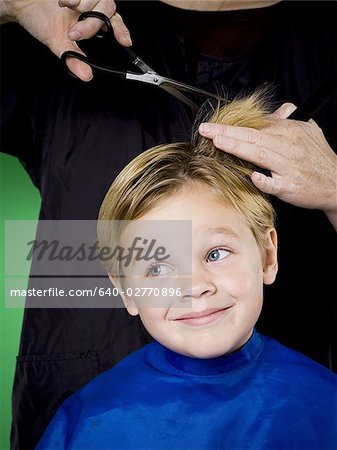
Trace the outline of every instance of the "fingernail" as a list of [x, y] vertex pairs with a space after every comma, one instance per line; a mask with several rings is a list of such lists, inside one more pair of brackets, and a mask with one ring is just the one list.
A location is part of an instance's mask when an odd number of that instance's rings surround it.
[[68, 36], [70, 40], [76, 41], [80, 40], [83, 36], [78, 30], [73, 30], [68, 33]]
[[210, 125], [206, 123], [202, 123], [199, 128], [200, 132], [203, 133], [207, 134], [207, 133], [211, 132], [211, 127]]
[[125, 42], [126, 43], [131, 46], [133, 44], [129, 34], [125, 34], [125, 36], [123, 38]]
[[257, 181], [261, 181], [262, 177], [260, 173], [256, 172], [254, 174]]

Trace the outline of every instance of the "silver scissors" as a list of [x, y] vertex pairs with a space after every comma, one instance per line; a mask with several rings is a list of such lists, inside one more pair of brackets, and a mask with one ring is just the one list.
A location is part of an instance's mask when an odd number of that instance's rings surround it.
[[[86, 63], [93, 68], [106, 73], [129, 80], [136, 81], [157, 86], [164, 90], [189, 106], [194, 111], [198, 111], [201, 105], [199, 105], [188, 97], [187, 95], [204, 98], [204, 100], [211, 98], [222, 101], [226, 101], [216, 95], [169, 78], [160, 75], [150, 67], [138, 56], [129, 48], [123, 48], [130, 59], [133, 65], [139, 69], [141, 73], [126, 71], [121, 71], [100, 63], [87, 56], [75, 51], [66, 51], [61, 56], [61, 60], [64, 64], [67, 58], [75, 58]], [[106, 26], [106, 31], [97, 35], [106, 39], [114, 39], [113, 29], [109, 19], [105, 14], [95, 11], [90, 11], [82, 13], [77, 20], [82, 21], [89, 17], [97, 18], [102, 20]], [[76, 76], [69, 70], [66, 65], [67, 70], [71, 75]]]

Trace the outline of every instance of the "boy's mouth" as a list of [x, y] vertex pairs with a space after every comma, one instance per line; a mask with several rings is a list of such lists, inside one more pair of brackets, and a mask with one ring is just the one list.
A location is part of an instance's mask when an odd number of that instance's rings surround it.
[[188, 325], [204, 325], [209, 324], [213, 322], [223, 315], [232, 308], [232, 304], [231, 306], [221, 308], [217, 308], [207, 309], [202, 311], [196, 312], [192, 312], [184, 315], [174, 320], [184, 323]]

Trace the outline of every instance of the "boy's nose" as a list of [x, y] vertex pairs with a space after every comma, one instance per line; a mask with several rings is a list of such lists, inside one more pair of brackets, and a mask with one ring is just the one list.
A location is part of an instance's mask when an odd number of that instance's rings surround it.
[[194, 298], [196, 299], [213, 295], [217, 289], [215, 284], [211, 278], [207, 271], [201, 270], [192, 270], [192, 276], [187, 282], [183, 293], [183, 297], [187, 298], [188, 297]]

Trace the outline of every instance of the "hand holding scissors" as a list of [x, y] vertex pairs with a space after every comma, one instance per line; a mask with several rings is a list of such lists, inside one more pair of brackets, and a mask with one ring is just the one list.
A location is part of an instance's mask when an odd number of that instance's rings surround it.
[[[198, 110], [203, 102], [207, 99], [214, 98], [219, 100], [223, 100], [216, 95], [175, 80], [162, 76], [150, 67], [138, 56], [129, 48], [124, 48], [125, 52], [132, 64], [139, 72], [123, 71], [119, 70], [101, 63], [92, 58], [87, 56], [82, 53], [75, 51], [66, 51], [61, 56], [61, 60], [69, 66], [68, 60], [75, 59], [84, 62], [92, 68], [105, 73], [111, 74], [112, 76], [125, 78], [127, 80], [137, 81], [143, 83], [155, 85], [166, 91], [186, 104], [194, 111]], [[100, 33], [97, 36], [107, 40], [114, 40], [114, 33], [109, 18], [103, 13], [96, 11], [88, 11], [81, 14], [78, 20], [80, 22], [88, 18], [94, 18], [99, 19], [105, 23], [106, 31]], [[200, 102], [196, 101], [198, 97], [202, 99]]]
[[[116, 5], [114, 0], [59, 0], [58, 5], [69, 13], [76, 14], [76, 19], [78, 19], [82, 13], [88, 11], [97, 12], [99, 11], [105, 14], [108, 19], [116, 41], [123, 47], [130, 47], [132, 43], [129, 30], [125, 25], [122, 18], [116, 11]], [[69, 29], [67, 35], [70, 41], [76, 41], [88, 39], [94, 36], [101, 29], [102, 22], [93, 16], [89, 16], [87, 20], [76, 21]], [[89, 66], [78, 60], [70, 59], [67, 62], [69, 69], [85, 82], [92, 78], [92, 72]], [[82, 53], [76, 42], [72, 42], [74, 47], [67, 49]], [[82, 76], [83, 72], [88, 73], [90, 77]]]
[[[65, 50], [81, 51], [75, 40], [87, 39], [94, 35], [102, 26], [101, 21], [96, 18], [90, 18], [83, 22], [78, 22], [78, 18], [82, 12], [90, 10], [95, 11], [99, 10], [107, 15], [110, 19], [114, 35], [116, 40], [123, 48], [131, 45], [130, 34], [121, 17], [116, 11], [116, 5], [114, 0], [58, 0], [15, 0], [6, 1], [6, 16], [1, 17], [1, 23], [12, 22], [18, 23], [34, 37], [46, 46], [59, 58]], [[92, 78], [92, 72], [91, 67], [81, 61], [70, 58], [67, 62], [68, 67], [82, 80], [87, 81]]]

